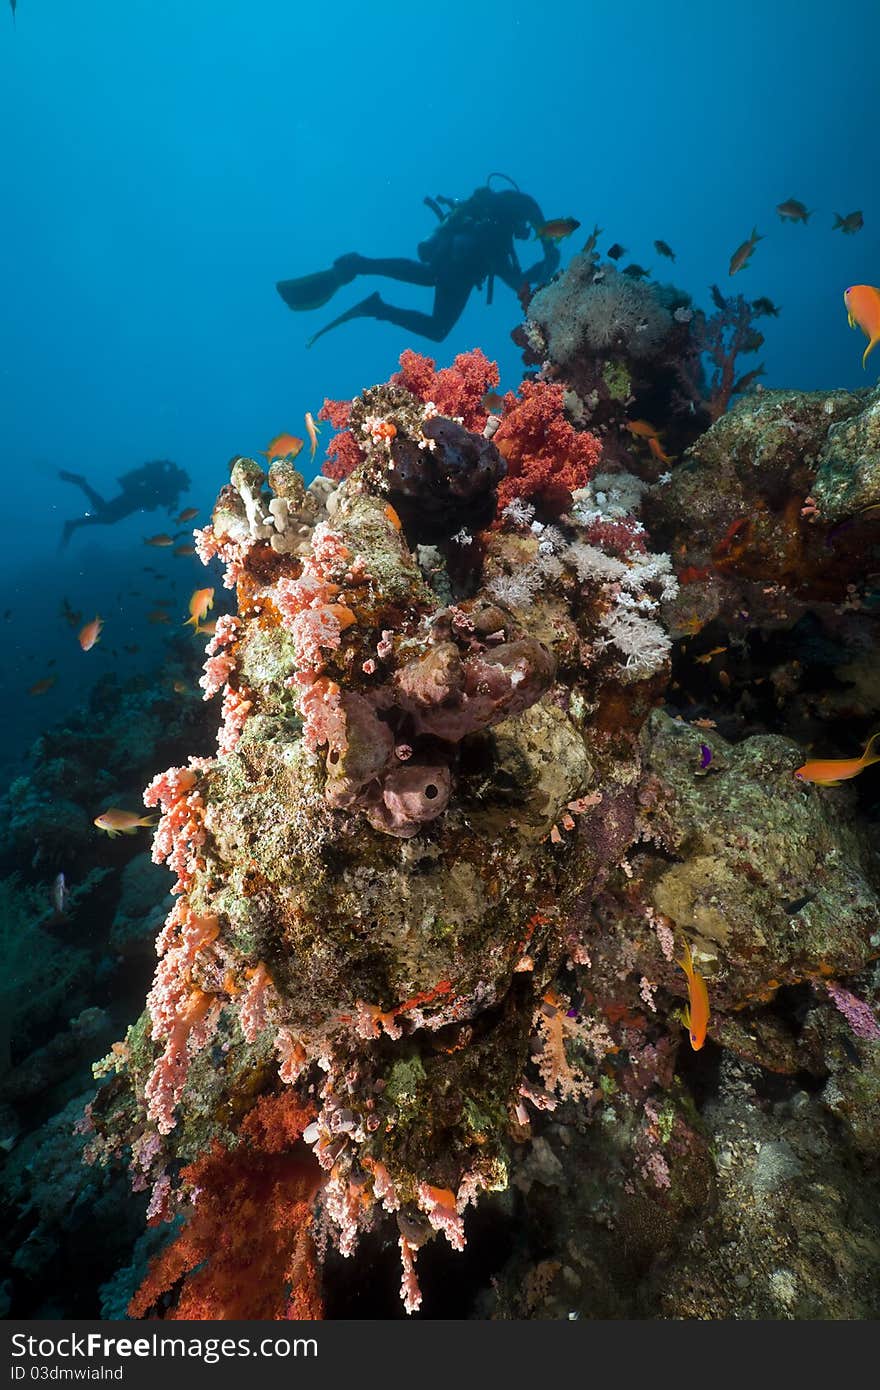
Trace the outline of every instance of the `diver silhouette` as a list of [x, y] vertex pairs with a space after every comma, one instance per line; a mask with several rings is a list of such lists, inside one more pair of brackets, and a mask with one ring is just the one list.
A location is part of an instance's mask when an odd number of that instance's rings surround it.
[[418, 259], [366, 257], [354, 252], [339, 257], [328, 270], [277, 283], [277, 291], [292, 310], [316, 309], [326, 303], [335, 292], [361, 275], [374, 275], [435, 289], [431, 314], [386, 303], [377, 292], [369, 295], [313, 334], [307, 343], [309, 347], [325, 333], [351, 319], [366, 317], [389, 323], [436, 342], [443, 341], [458, 320], [473, 290], [487, 283], [487, 303], [491, 304], [496, 277], [517, 293], [523, 286], [547, 282], [557, 270], [561, 257], [553, 241], [541, 240], [542, 258], [523, 271], [513, 241], [524, 240], [546, 222], [537, 201], [515, 187], [499, 190], [491, 188], [491, 179], [508, 176], [494, 174], [466, 200], [457, 201], [443, 197], [424, 199], [440, 222], [434, 233], [417, 247]]
[[181, 495], [190, 488], [190, 477], [173, 462], [166, 460], [155, 460], [146, 463], [117, 478], [121, 491], [109, 501], [102, 497], [83, 476], [62, 470], [58, 474], [59, 478], [80, 488], [88, 499], [91, 508], [81, 516], [64, 522], [60, 546], [66, 546], [75, 530], [82, 526], [113, 524], [137, 511], [153, 511], [163, 506], [170, 512], [176, 510]]

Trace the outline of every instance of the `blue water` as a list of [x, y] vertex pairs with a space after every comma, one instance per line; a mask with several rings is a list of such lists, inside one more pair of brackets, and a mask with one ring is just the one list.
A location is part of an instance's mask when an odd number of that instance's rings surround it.
[[[552, 217], [573, 215], [659, 274], [654, 238], [665, 238], [679, 257], [669, 276], [704, 303], [711, 281], [783, 305], [779, 320], [766, 320], [766, 385], [857, 387], [877, 377], [859, 365], [864, 340], [848, 331], [840, 295], [848, 283], [880, 280], [875, 98], [880, 12], [873, 0], [744, 0], [724, 6], [692, 0], [631, 0], [628, 4], [398, 3], [310, 5], [274, 0], [19, 0], [15, 26], [6, 0], [0, 13], [0, 185], [2, 192], [0, 427], [4, 483], [2, 530], [4, 663], [0, 669], [8, 758], [79, 700], [99, 673], [154, 666], [169, 630], [145, 625], [154, 597], [174, 592], [180, 619], [201, 567], [141, 543], [168, 522], [163, 512], [76, 536], [63, 559], [55, 551], [62, 519], [79, 511], [80, 496], [54, 476], [59, 465], [80, 473], [111, 494], [116, 475], [153, 456], [174, 458], [193, 478], [189, 503], [208, 510], [233, 453], [258, 451], [279, 430], [301, 433], [303, 413], [387, 377], [410, 344], [444, 360], [476, 343], [498, 360], [508, 387], [521, 377], [520, 357], [509, 336], [521, 316], [514, 296], [499, 285], [491, 309], [477, 294], [444, 344], [434, 347], [372, 320], [348, 324], [306, 351], [308, 333], [375, 286], [362, 281], [313, 314], [293, 315], [275, 294], [274, 281], [321, 268], [342, 252], [410, 255], [435, 224], [423, 195], [465, 196], [493, 170], [507, 171]], [[89, 618], [98, 610], [107, 620], [103, 641], [85, 656], [57, 611], [63, 594]], [[729, 281], [728, 258], [755, 226], [764, 236], [748, 270]], [[780, 223], [773, 207], [790, 196], [817, 210], [807, 226]], [[386, 299], [427, 309], [430, 291], [382, 283]], [[865, 229], [851, 238], [831, 231], [833, 213], [863, 209]], [[43, 698], [24, 695], [53, 658], [61, 679]], [[583, 234], [562, 245], [566, 260], [582, 244]], [[164, 580], [140, 573], [154, 563]]]

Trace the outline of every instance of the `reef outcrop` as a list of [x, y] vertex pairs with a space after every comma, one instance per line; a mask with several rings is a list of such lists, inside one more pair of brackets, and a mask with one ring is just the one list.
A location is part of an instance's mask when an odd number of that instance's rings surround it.
[[[93, 1158], [124, 1155], [156, 1221], [189, 1214], [130, 1305], [137, 1316], [313, 1316], [319, 1308], [319, 1249], [352, 1255], [368, 1230], [397, 1245], [406, 1310], [419, 1308], [418, 1253], [437, 1234], [461, 1250], [470, 1207], [487, 1194], [566, 1186], [564, 1126], [594, 1151], [583, 1221], [621, 1222], [650, 1262], [667, 1257], [689, 1221], [729, 1200], [713, 1137], [733, 1123], [723, 1106], [704, 1122], [682, 1080], [681, 1025], [688, 987], [679, 958], [686, 940], [711, 997], [707, 1053], [827, 1092], [823, 1114], [846, 1115], [856, 1145], [870, 1144], [873, 961], [879, 952], [877, 838], [859, 825], [852, 798], [795, 779], [803, 751], [777, 727], [746, 717], [748, 668], [718, 688], [733, 728], [674, 693], [689, 676], [688, 642], [743, 620], [744, 585], [774, 590], [753, 605], [757, 633], [842, 599], [814, 512], [832, 527], [843, 517], [840, 486], [822, 482], [871, 435], [872, 399], [852, 394], [753, 393], [701, 435], [663, 481], [624, 448], [622, 416], [595, 408], [596, 434], [573, 412], [558, 321], [568, 291], [549, 289], [533, 308], [557, 363], [489, 413], [482, 400], [498, 376], [478, 353], [442, 372], [411, 353], [393, 381], [324, 411], [337, 427], [327, 476], [306, 485], [292, 466], [237, 458], [197, 544], [205, 564], [220, 564], [238, 611], [219, 618], [199, 684], [221, 706], [216, 754], [170, 768], [151, 782], [144, 800], [161, 811], [152, 856], [173, 870], [175, 902], [157, 941], [159, 961], [145, 1012], [97, 1069], [106, 1078], [88, 1114]], [[670, 392], [676, 351], [693, 330], [684, 304], [661, 296], [644, 331], [648, 287], [598, 280], [590, 259], [578, 334], [587, 333], [612, 290], [639, 308], [632, 335], [593, 342], [594, 352], [665, 362]], [[271, 1205], [276, 1238], [259, 1237], [260, 1286], [248, 1302], [231, 1265], [254, 1201]], [[802, 1261], [790, 1278], [781, 1253], [778, 1277], [755, 1315], [793, 1316], [815, 1304]], [[850, 1023], [859, 1076], [845, 1073], [828, 1019]], [[210, 1235], [228, 1182], [228, 1238], [215, 1258]], [[690, 1305], [682, 1280], [662, 1302], [671, 1317]], [[742, 1246], [752, 1251], [764, 1227], [743, 1217]], [[597, 1154], [606, 1154], [613, 1199], [603, 1200]], [[536, 1277], [533, 1310], [547, 1305], [548, 1272]], [[611, 1315], [633, 1309], [606, 1290]], [[854, 498], [871, 493], [866, 462]]]

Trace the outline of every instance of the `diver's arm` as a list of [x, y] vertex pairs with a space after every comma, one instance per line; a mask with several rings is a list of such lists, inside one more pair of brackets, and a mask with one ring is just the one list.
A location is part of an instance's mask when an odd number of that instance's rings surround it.
[[561, 258], [559, 250], [555, 242], [546, 241], [542, 243], [544, 252], [542, 259], [523, 272], [522, 279], [531, 285], [538, 285], [548, 283], [559, 268]]
[[[518, 288], [524, 282], [533, 286], [549, 282], [559, 267], [561, 260], [559, 249], [555, 242], [542, 241], [543, 257], [521, 273]], [[535, 200], [528, 195], [521, 193], [520, 215], [536, 230], [544, 224], [546, 220], [540, 207]]]

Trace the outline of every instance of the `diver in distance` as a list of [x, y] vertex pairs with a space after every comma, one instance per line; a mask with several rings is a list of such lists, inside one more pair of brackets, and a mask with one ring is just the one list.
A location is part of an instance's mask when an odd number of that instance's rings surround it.
[[496, 277], [514, 291], [547, 282], [559, 267], [560, 254], [553, 240], [541, 238], [541, 259], [523, 271], [513, 241], [527, 239], [547, 224], [536, 200], [516, 188], [494, 189], [491, 180], [508, 176], [491, 174], [487, 183], [464, 200], [425, 197], [425, 202], [437, 216], [439, 225], [417, 248], [418, 259], [399, 257], [367, 257], [354, 252], [339, 257], [328, 270], [277, 283], [278, 292], [291, 309], [301, 311], [321, 307], [341, 288], [360, 276], [375, 275], [434, 289], [434, 299], [431, 313], [388, 305], [376, 291], [312, 334], [308, 347], [332, 329], [349, 320], [366, 317], [393, 324], [436, 342], [444, 340], [462, 313], [473, 289], [487, 285], [487, 302], [491, 305]]
[[129, 471], [117, 479], [121, 491], [109, 501], [102, 497], [83, 476], [66, 471], [58, 471], [60, 479], [79, 487], [88, 499], [90, 509], [81, 516], [65, 522], [60, 543], [62, 547], [66, 546], [75, 530], [82, 526], [113, 524], [138, 511], [153, 511], [164, 506], [171, 512], [177, 509], [180, 496], [190, 488], [190, 479], [186, 472], [169, 460], [153, 460]]

